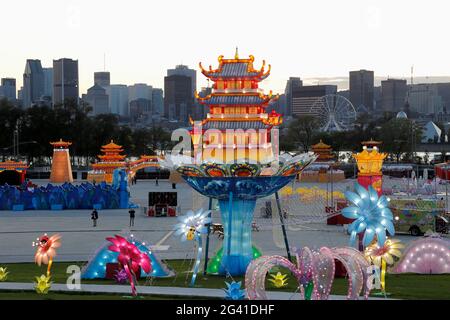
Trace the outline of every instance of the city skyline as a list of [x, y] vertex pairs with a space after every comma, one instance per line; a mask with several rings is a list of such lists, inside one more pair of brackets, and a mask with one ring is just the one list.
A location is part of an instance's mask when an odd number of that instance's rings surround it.
[[[326, 77], [347, 77], [349, 71], [362, 69], [373, 70], [377, 77], [396, 77], [409, 79], [412, 64], [417, 76], [450, 76], [450, 68], [443, 63], [449, 53], [442, 32], [449, 29], [450, 23], [445, 16], [449, 4], [431, 0], [429, 6], [420, 6], [418, 1], [402, 2], [349, 0], [344, 3], [327, 0], [311, 2], [299, 2], [282, 1], [276, 6], [267, 1], [228, 1], [226, 6], [221, 3], [201, 0], [194, 4], [184, 1], [150, 2], [130, 1], [131, 5], [124, 6], [105, 1], [86, 2], [45, 0], [39, 2], [20, 0], [6, 3], [3, 8], [9, 13], [3, 17], [3, 24], [16, 26], [3, 34], [3, 41], [9, 45], [0, 47], [0, 76], [17, 78], [17, 89], [22, 85], [22, 76], [26, 59], [40, 59], [43, 67], [50, 67], [53, 60], [65, 57], [79, 60], [80, 94], [92, 86], [94, 72], [106, 70], [111, 72], [111, 84], [147, 83], [159, 88], [163, 87], [165, 71], [180, 63], [198, 71], [198, 62], [202, 62], [204, 66], [217, 65], [216, 57], [221, 54], [232, 58], [236, 45], [242, 57], [252, 54], [256, 57], [255, 66], [261, 65], [263, 59], [272, 65], [272, 76], [261, 86], [279, 93], [283, 92], [289, 76], [298, 76], [303, 79]], [[198, 89], [207, 84], [205, 77], [199, 77]], [[33, 21], [40, 16], [45, 17], [35, 24], [22, 21]], [[241, 20], [250, 12], [249, 20]], [[218, 15], [224, 23], [216, 23]], [[432, 48], [433, 60], [428, 48]]]

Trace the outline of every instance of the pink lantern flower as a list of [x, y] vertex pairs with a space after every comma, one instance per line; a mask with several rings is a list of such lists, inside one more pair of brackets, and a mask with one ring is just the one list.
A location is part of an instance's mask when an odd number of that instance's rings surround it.
[[136, 296], [137, 294], [135, 283], [136, 283], [135, 275], [141, 267], [148, 274], [151, 270], [151, 262], [147, 254], [141, 252], [135, 244], [120, 236], [116, 235], [115, 237], [109, 237], [105, 239], [113, 244], [107, 248], [111, 251], [119, 253], [118, 260], [119, 263], [123, 268], [127, 274], [131, 287], [133, 296]]

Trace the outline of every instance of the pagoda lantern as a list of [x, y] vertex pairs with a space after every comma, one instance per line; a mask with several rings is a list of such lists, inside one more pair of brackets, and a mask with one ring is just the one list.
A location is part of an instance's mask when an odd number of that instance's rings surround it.
[[102, 146], [101, 151], [104, 154], [97, 157], [101, 160], [100, 161], [92, 165], [93, 171], [88, 176], [88, 180], [102, 180], [108, 183], [112, 183], [113, 179], [113, 173], [115, 169], [122, 168], [126, 167], [125, 156], [121, 154], [123, 151], [122, 146], [115, 144], [113, 140], [109, 144]]
[[320, 142], [316, 144], [311, 146], [311, 150], [312, 149], [314, 153], [318, 155], [318, 157], [315, 162], [324, 162], [333, 161], [334, 157], [332, 153], [332, 149], [330, 145], [325, 144], [321, 139]]
[[386, 153], [380, 153], [378, 150], [378, 146], [382, 143], [380, 142], [371, 140], [362, 142], [363, 147], [363, 151], [359, 153], [353, 154], [353, 156], [357, 162], [358, 172], [358, 183], [367, 189], [371, 184], [380, 196], [382, 193], [382, 168], [383, 162], [387, 155]]
[[61, 139], [58, 141], [49, 143], [53, 146], [53, 153], [51, 173], [50, 178], [50, 182], [54, 183], [58, 183], [73, 182], [72, 168], [70, 160], [69, 147], [72, 143], [64, 141]]
[[269, 76], [271, 67], [266, 68], [264, 60], [260, 69], [254, 69], [254, 59], [252, 55], [245, 59], [239, 58], [237, 50], [234, 58], [226, 59], [220, 55], [218, 59], [219, 65], [217, 69], [204, 69], [200, 63], [201, 72], [213, 83], [211, 94], [202, 97], [195, 93], [198, 102], [209, 109], [206, 119], [198, 122], [190, 121], [193, 128], [191, 132], [195, 155], [202, 154], [202, 159], [207, 159], [217, 163], [224, 163], [237, 160], [263, 162], [273, 157], [271, 138], [271, 130], [282, 124], [282, 116], [274, 111], [267, 113], [266, 108], [273, 102], [278, 99], [278, 95], [264, 94], [257, 84]]

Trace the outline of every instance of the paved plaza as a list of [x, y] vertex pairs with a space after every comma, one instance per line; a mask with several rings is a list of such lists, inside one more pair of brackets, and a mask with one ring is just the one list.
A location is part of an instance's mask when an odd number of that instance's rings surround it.
[[[0, 263], [13, 262], [33, 262], [35, 250], [32, 246], [32, 242], [43, 233], [60, 233], [62, 237], [62, 245], [58, 252], [57, 261], [87, 261], [104, 242], [106, 237], [119, 233], [125, 235], [131, 233], [137, 238], [153, 246], [158, 257], [164, 259], [191, 259], [194, 255], [194, 245], [190, 242], [182, 242], [173, 235], [172, 228], [177, 223], [177, 219], [173, 217], [146, 217], [143, 210], [148, 204], [148, 192], [155, 191], [174, 191], [178, 193], [178, 206], [177, 211], [182, 214], [191, 209], [208, 208], [208, 199], [201, 196], [184, 183], [179, 183], [175, 191], [167, 180], [159, 181], [159, 185], [155, 186], [155, 181], [146, 180], [130, 186], [132, 201], [141, 207], [137, 212], [134, 227], [130, 229], [128, 210], [100, 210], [97, 228], [92, 227], [92, 222], [90, 218], [91, 210], [39, 211], [28, 211], [20, 212], [0, 211]], [[313, 223], [304, 224], [286, 219], [288, 239], [291, 247], [301, 247], [306, 246], [314, 248], [325, 246], [344, 246], [348, 244], [348, 236], [342, 226], [327, 226], [324, 220]], [[261, 218], [259, 212], [266, 199], [261, 199], [258, 203], [255, 213], [255, 221], [261, 231], [253, 232], [253, 242], [266, 255], [277, 254], [286, 255], [279, 219], [276, 210], [273, 219]], [[220, 247], [220, 241], [216, 235], [211, 235], [210, 256]], [[213, 223], [220, 223], [220, 214], [214, 210]], [[406, 243], [416, 238], [409, 236], [397, 236]], [[48, 184], [46, 180], [35, 180], [35, 184]]]

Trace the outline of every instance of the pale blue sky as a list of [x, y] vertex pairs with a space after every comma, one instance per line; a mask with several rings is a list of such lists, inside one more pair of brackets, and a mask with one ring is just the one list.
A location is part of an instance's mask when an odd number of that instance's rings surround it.
[[[204, 66], [216, 66], [218, 55], [233, 56], [235, 46], [239, 46], [240, 56], [255, 55], [257, 68], [263, 59], [272, 65], [272, 75], [261, 85], [267, 90], [282, 91], [289, 76], [311, 77], [346, 76], [349, 70], [363, 68], [375, 70], [376, 76], [409, 76], [410, 66], [415, 65], [415, 74], [425, 76], [450, 75], [450, 47], [448, 38], [450, 5], [448, 1], [438, 0], [418, 1], [394, 0], [271, 0], [248, 1], [240, 0], [169, 0], [159, 1], [129, 0], [125, 1], [107, 0], [15, 0], [1, 3], [0, 77], [16, 77], [20, 85], [26, 58], [39, 58], [45, 66], [51, 66], [53, 58], [67, 57], [79, 60], [81, 93], [93, 84], [93, 72], [103, 70], [103, 56], [106, 52], [106, 67], [111, 73], [112, 82], [128, 84], [143, 82], [162, 88], [166, 69], [182, 63], [198, 69], [198, 62], [202, 61]], [[198, 75], [198, 88], [206, 84], [203, 75]]]

